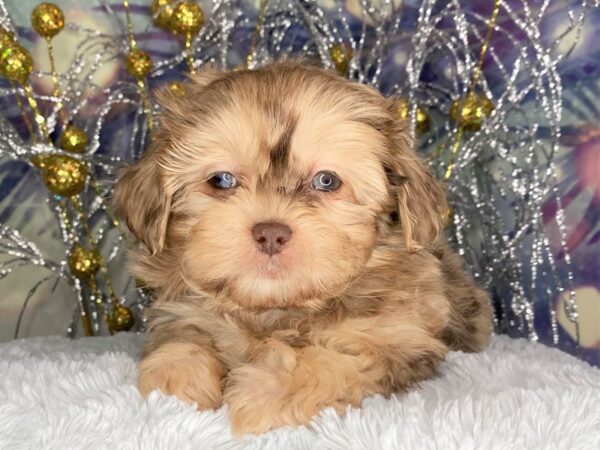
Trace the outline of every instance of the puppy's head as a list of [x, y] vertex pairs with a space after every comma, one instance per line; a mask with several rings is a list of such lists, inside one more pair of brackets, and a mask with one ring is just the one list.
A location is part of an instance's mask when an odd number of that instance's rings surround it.
[[[433, 243], [440, 233], [445, 202], [442, 192], [413, 152], [406, 124], [397, 120], [394, 103], [366, 86], [351, 83], [327, 72], [291, 63], [280, 63], [256, 70], [227, 73], [208, 70], [194, 77], [182, 97], [166, 90], [158, 95], [164, 109], [152, 146], [138, 163], [126, 170], [115, 191], [116, 202], [134, 235], [147, 246], [146, 264], [167, 265], [191, 288], [231, 301], [241, 307], [254, 310], [305, 305], [339, 295], [363, 269], [383, 232], [401, 234], [408, 252]], [[397, 217], [397, 224], [383, 226], [382, 217]]]

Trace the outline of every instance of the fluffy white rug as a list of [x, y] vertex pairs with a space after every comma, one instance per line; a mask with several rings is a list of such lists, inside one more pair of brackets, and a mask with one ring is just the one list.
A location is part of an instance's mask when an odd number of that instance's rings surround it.
[[473, 355], [456, 353], [449, 356], [438, 377], [422, 384], [421, 388], [389, 400], [377, 397], [366, 400], [362, 409], [351, 409], [342, 418], [329, 409], [313, 421], [313, 428], [282, 429], [263, 435], [237, 440], [230, 435], [225, 409], [200, 413], [173, 398], [154, 393], [144, 402], [134, 386], [139, 336], [122, 334], [109, 338], [90, 338], [73, 341], [62, 338], [42, 338], [14, 341], [0, 346], [0, 449], [238, 449], [443, 449], [600, 449], [600, 371], [561, 352], [521, 340], [496, 337], [487, 352]]

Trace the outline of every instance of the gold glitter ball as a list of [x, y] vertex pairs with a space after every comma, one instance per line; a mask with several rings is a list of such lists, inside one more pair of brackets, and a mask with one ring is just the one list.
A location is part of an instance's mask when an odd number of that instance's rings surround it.
[[[416, 114], [416, 122], [415, 126], [417, 133], [422, 134], [429, 130], [431, 121], [429, 115], [425, 109], [419, 105], [417, 105]], [[397, 103], [398, 105], [398, 116], [403, 119], [410, 117], [410, 110], [409, 103], [403, 99], [399, 99]]]
[[492, 101], [486, 95], [480, 95], [470, 92], [465, 99], [459, 99], [453, 102], [450, 109], [450, 118], [456, 125], [466, 131], [475, 132], [480, 130], [485, 119], [489, 117], [494, 109]]
[[129, 74], [133, 76], [137, 79], [141, 79], [147, 76], [152, 68], [153, 64], [150, 55], [146, 52], [140, 49], [134, 48], [128, 53], [126, 60], [126, 69]]
[[346, 75], [348, 70], [349, 62], [352, 58], [353, 54], [352, 48], [348, 46], [337, 43], [330, 48], [330, 55], [336, 69], [339, 75], [344, 76]]
[[97, 273], [102, 263], [102, 257], [97, 249], [88, 249], [77, 243], [71, 250], [68, 259], [69, 268], [74, 276], [80, 279], [89, 280]]
[[52, 3], [41, 3], [33, 9], [31, 16], [31, 20], [32, 26], [37, 33], [41, 36], [48, 39], [53, 37], [61, 31], [64, 27], [64, 15], [61, 9], [56, 5]]
[[170, 24], [170, 20], [173, 12], [173, 6], [174, 0], [154, 0], [151, 6], [151, 10], [155, 25], [165, 29], [169, 29]]
[[168, 84], [168, 88], [171, 93], [178, 97], [183, 97], [185, 94], [185, 87], [184, 83], [179, 81], [175, 81]]
[[199, 5], [190, 1], [183, 1], [174, 8], [170, 19], [169, 28], [175, 33], [185, 35], [193, 35], [197, 33], [203, 25], [204, 21], [203, 13]]
[[117, 303], [112, 309], [107, 318], [108, 325], [111, 332], [128, 331], [133, 327], [134, 323], [134, 319], [132, 311], [127, 307], [119, 303]]
[[15, 44], [2, 49], [0, 56], [0, 74], [9, 80], [23, 85], [28, 79], [33, 69], [33, 62], [29, 52], [19, 45]]
[[88, 174], [85, 164], [73, 158], [63, 155], [53, 155], [45, 158], [42, 176], [45, 184], [52, 193], [63, 196], [71, 196], [77, 194], [82, 191], [85, 185]]
[[75, 126], [67, 126], [63, 132], [60, 140], [59, 147], [68, 152], [77, 153], [83, 153], [87, 147], [88, 139], [86, 134], [84, 130]]

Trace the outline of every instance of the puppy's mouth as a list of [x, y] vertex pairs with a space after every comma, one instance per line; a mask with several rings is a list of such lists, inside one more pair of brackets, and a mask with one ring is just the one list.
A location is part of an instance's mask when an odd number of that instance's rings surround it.
[[283, 255], [280, 253], [272, 256], [262, 254], [258, 255], [254, 260], [252, 264], [254, 271], [259, 278], [271, 279], [272, 280], [283, 279], [289, 273], [290, 267], [290, 263], [288, 255]]

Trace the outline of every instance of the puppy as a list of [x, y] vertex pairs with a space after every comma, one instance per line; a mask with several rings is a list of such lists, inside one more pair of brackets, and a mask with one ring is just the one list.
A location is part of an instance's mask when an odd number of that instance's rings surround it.
[[463, 270], [462, 261], [448, 249], [441, 235], [447, 208], [443, 191], [413, 151], [407, 122], [398, 119], [396, 104], [369, 87], [350, 82], [323, 70], [285, 61], [259, 69], [225, 73], [210, 69], [194, 76], [181, 97], [166, 89], [158, 95], [164, 110], [150, 148], [138, 163], [126, 169], [115, 190], [116, 205], [141, 244], [133, 254], [133, 272], [157, 292], [150, 312], [150, 325], [139, 366], [139, 390], [145, 395], [155, 389], [195, 404], [202, 410], [218, 408], [227, 402], [234, 433], [260, 433], [279, 426], [306, 424], [323, 408], [332, 407], [343, 413], [348, 405], [359, 406], [365, 397], [402, 392], [433, 375], [449, 350], [482, 351], [492, 334], [490, 301]]

